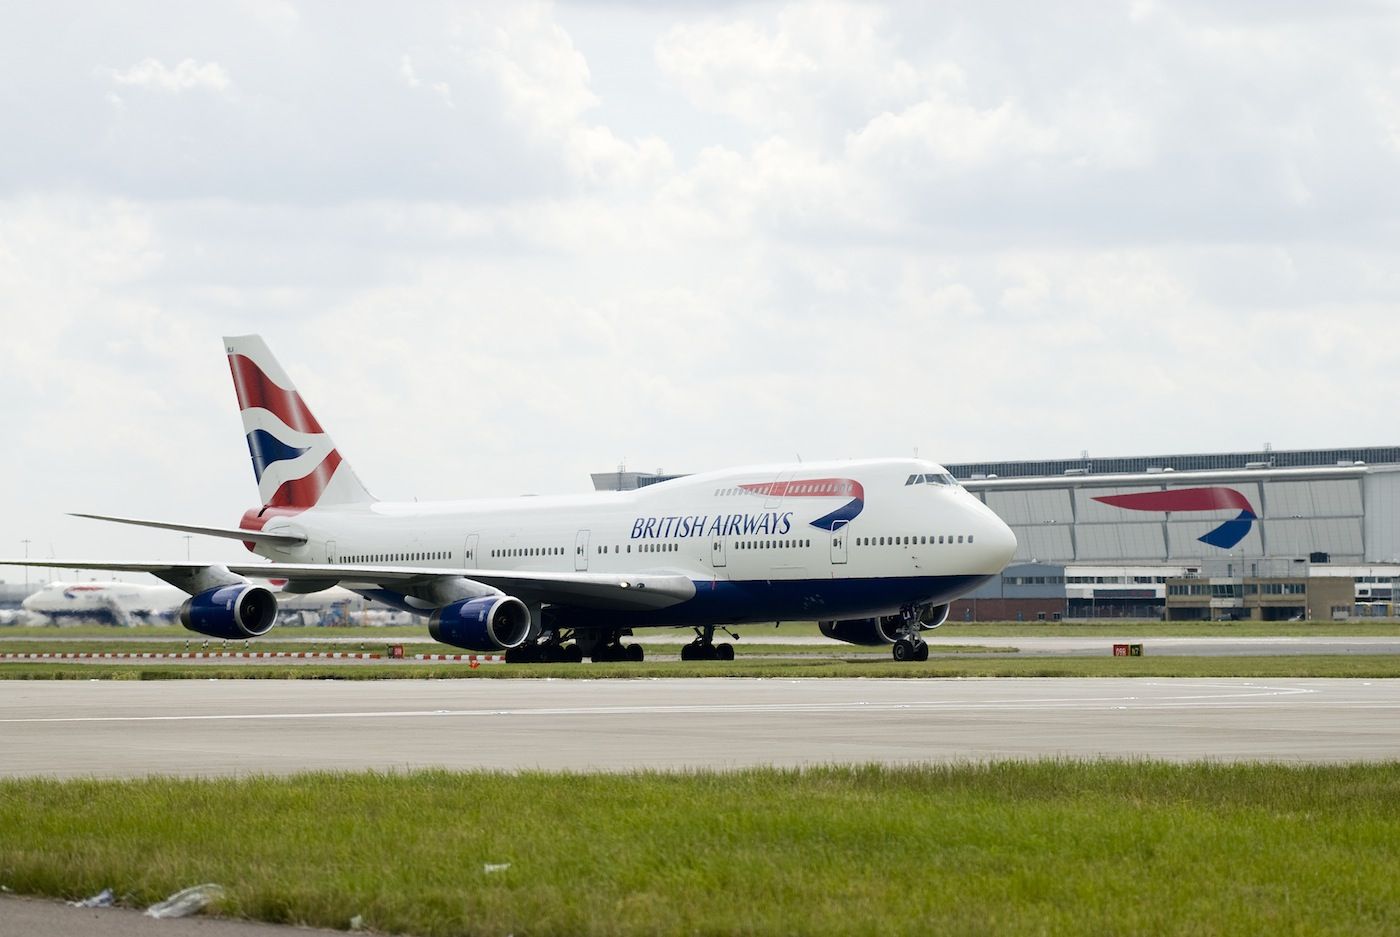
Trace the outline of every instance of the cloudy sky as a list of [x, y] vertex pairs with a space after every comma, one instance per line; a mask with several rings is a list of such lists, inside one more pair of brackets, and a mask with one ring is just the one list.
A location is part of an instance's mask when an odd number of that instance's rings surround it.
[[[919, 453], [943, 461], [1394, 443], [1400, 376], [1400, 9], [1393, 2], [857, 3], [144, 4], [114, 4], [4, 4], [0, 55], [0, 319], [4, 326], [1, 554], [125, 557], [184, 558], [184, 539], [64, 518], [73, 509], [231, 525], [257, 497], [219, 336], [261, 332], [371, 491], [385, 499], [587, 491], [589, 472], [616, 467], [697, 471], [738, 463]], [[196, 557], [239, 558], [240, 546], [196, 542]]]

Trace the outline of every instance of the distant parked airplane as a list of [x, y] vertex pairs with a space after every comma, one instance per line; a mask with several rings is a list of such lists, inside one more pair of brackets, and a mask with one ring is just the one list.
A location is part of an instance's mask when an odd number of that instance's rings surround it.
[[[137, 624], [172, 624], [179, 619], [180, 605], [189, 595], [175, 586], [106, 581], [73, 582], [52, 582], [22, 601], [20, 615], [0, 619], [0, 624], [87, 622], [125, 627]], [[285, 594], [277, 591], [282, 582], [268, 584], [278, 597], [279, 621], [318, 624], [331, 617], [343, 622], [348, 614], [363, 611], [367, 603], [364, 598], [343, 588], [336, 587], [310, 594]]]
[[177, 619], [180, 605], [187, 595], [176, 587], [168, 585], [147, 585], [113, 581], [101, 582], [94, 581], [73, 583], [52, 582], [24, 599], [20, 606], [29, 621], [81, 621], [126, 626], [141, 623], [172, 623]]
[[4, 564], [149, 572], [189, 594], [179, 613], [186, 628], [215, 637], [246, 638], [264, 635], [277, 621], [277, 598], [245, 577], [285, 577], [290, 593], [312, 592], [341, 584], [364, 596], [428, 617], [430, 634], [438, 641], [476, 651], [507, 651], [507, 660], [642, 660], [642, 646], [620, 641], [639, 627], [691, 626], [698, 636], [681, 653], [687, 659], [733, 658], [733, 646], [713, 643], [716, 629], [743, 623], [817, 619], [826, 634], [852, 643], [891, 646], [895, 660], [928, 658], [921, 632], [945, 621], [949, 603], [1002, 571], [1017, 546], [1008, 526], [934, 462], [906, 459], [786, 464], [738, 468], [679, 478], [630, 492], [431, 503], [378, 501], [368, 493], [259, 336], [224, 339], [263, 506], [249, 510], [235, 529], [96, 515], [98, 519], [240, 540], [271, 563], [8, 561]]

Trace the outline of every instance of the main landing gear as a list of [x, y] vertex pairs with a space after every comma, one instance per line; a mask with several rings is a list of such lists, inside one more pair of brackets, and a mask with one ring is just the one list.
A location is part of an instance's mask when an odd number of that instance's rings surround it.
[[565, 637], [558, 632], [544, 632], [537, 642], [524, 644], [507, 650], [505, 655], [507, 663], [574, 663], [581, 662], [583, 658], [582, 651], [577, 642], [564, 644]]
[[589, 657], [595, 663], [624, 661], [638, 663], [644, 661], [644, 651], [640, 644], [621, 644], [621, 637], [632, 634], [630, 629], [607, 629], [597, 630], [591, 629], [587, 631], [575, 631], [575, 642], [582, 654]]
[[506, 650], [506, 663], [579, 663], [587, 656], [593, 662], [614, 662], [623, 661], [641, 663], [645, 657], [640, 644], [621, 644], [623, 634], [630, 634], [630, 630], [587, 631], [582, 633], [575, 631], [565, 632], [557, 631], [544, 631], [537, 641]]
[[605, 644], [601, 643], [595, 646], [590, 658], [595, 663], [625, 661], [639, 663], [644, 660], [644, 654], [643, 647], [636, 643], [624, 645], [615, 639]]
[[892, 647], [892, 656], [895, 661], [927, 661], [929, 657], [929, 647], [920, 635], [921, 625], [918, 608], [907, 606], [900, 610], [900, 623], [897, 632], [898, 636]]
[[[715, 625], [707, 625], [695, 629], [697, 636], [695, 640], [681, 647], [681, 657], [682, 661], [703, 660], [711, 660], [730, 661], [734, 660], [735, 652], [732, 644], [714, 644]], [[739, 636], [725, 630], [737, 641]]]

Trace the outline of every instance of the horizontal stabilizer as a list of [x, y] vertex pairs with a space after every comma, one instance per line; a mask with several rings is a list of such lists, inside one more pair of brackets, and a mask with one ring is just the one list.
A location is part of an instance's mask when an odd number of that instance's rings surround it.
[[71, 513], [70, 516], [196, 534], [241, 541], [279, 546], [293, 546], [306, 543], [306, 538], [295, 535], [272, 533], [234, 528], [202, 526], [82, 513]]

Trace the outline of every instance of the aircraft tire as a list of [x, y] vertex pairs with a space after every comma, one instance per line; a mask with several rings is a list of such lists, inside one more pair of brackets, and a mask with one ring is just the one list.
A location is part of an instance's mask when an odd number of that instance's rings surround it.
[[914, 649], [908, 640], [901, 638], [893, 644], [892, 653], [893, 659], [900, 662], [904, 662], [913, 658], [914, 654]]
[[625, 647], [625, 657], [629, 662], [640, 663], [644, 661], [644, 648], [639, 644], [634, 643]]
[[716, 646], [717, 659], [723, 661], [733, 661], [735, 657], [735, 651], [732, 644], [722, 644]]
[[914, 660], [922, 662], [929, 660], [929, 647], [925, 641], [919, 641], [915, 650]]

